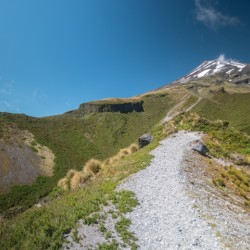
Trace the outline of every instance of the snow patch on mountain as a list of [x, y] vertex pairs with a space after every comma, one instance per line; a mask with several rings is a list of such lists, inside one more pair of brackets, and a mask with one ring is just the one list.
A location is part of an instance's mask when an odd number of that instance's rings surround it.
[[227, 75], [240, 73], [247, 65], [236, 61], [231, 59], [226, 59], [224, 55], [220, 55], [217, 59], [209, 61], [204, 62], [192, 71], [192, 72], [185, 76], [180, 79], [179, 82], [183, 83], [191, 80], [196, 79], [207, 76], [213, 75], [219, 73], [223, 73], [227, 74]]

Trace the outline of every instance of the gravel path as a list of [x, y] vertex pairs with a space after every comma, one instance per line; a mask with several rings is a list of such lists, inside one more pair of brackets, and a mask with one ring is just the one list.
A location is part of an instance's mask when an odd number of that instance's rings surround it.
[[127, 216], [132, 222], [131, 229], [135, 234], [138, 239], [139, 248], [144, 250], [149, 249], [172, 249], [200, 249], [204, 250], [209, 249], [223, 249], [212, 229], [199, 213], [194, 207], [195, 200], [187, 196], [186, 192], [187, 187], [185, 184], [186, 181], [181, 173], [184, 154], [191, 149], [190, 142], [201, 138], [201, 134], [190, 132], [179, 132], [179, 133], [169, 137], [162, 141], [160, 146], [151, 152], [155, 157], [151, 162], [150, 166], [125, 180], [119, 187], [119, 189], [125, 189], [133, 191], [139, 201], [140, 205], [135, 208], [133, 212], [129, 213]]

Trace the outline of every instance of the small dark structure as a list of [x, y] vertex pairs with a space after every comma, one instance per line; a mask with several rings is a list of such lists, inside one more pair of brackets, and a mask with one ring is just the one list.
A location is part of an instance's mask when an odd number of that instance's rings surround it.
[[142, 135], [141, 138], [140, 136], [138, 140], [139, 146], [139, 148], [142, 148], [147, 145], [153, 140], [153, 136], [149, 134], [146, 134]]
[[201, 142], [200, 141], [196, 141], [192, 148], [192, 150], [196, 151], [200, 154], [204, 156], [209, 157], [208, 152], [209, 154], [209, 149]]

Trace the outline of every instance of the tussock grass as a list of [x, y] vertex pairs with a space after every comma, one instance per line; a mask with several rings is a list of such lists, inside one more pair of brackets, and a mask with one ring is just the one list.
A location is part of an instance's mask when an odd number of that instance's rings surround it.
[[118, 152], [122, 154], [125, 155], [125, 156], [130, 154], [129, 149], [126, 148], [119, 151], [121, 152]]
[[70, 188], [71, 190], [75, 190], [81, 186], [79, 185], [81, 185], [88, 179], [87, 176], [80, 172], [76, 172], [74, 176], [71, 178], [70, 183]]
[[64, 179], [59, 180], [58, 185], [58, 187], [62, 188], [64, 190], [69, 190], [69, 180], [66, 178], [62, 178]]
[[100, 161], [96, 159], [90, 159], [84, 166], [83, 168], [83, 172], [89, 175], [95, 176], [93, 175], [95, 175], [100, 171], [102, 166], [100, 165], [102, 165], [101, 161]]
[[130, 150], [126, 148], [122, 149], [121, 149], [115, 157], [116, 160], [118, 160], [122, 159], [127, 156], [132, 152], [128, 151]]
[[126, 148], [121, 149], [117, 154], [107, 159], [103, 162], [103, 165], [106, 166], [112, 165], [118, 163], [119, 161], [127, 156], [128, 156], [136, 152], [139, 148], [137, 144], [133, 143], [131, 145]]
[[88, 181], [94, 178], [102, 171], [105, 173], [109, 172], [115, 174], [115, 169], [113, 169], [107, 166], [111, 166], [114, 164], [119, 164], [119, 161], [130, 155], [134, 153], [138, 150], [138, 146], [135, 144], [131, 144], [129, 147], [121, 149], [117, 154], [110, 158], [109, 158], [102, 162], [96, 159], [90, 159], [83, 167], [82, 171], [77, 171], [73, 169], [70, 169], [66, 175], [67, 176], [59, 181], [57, 186], [66, 191], [67, 190], [75, 190], [80, 187]]
[[101, 161], [95, 159], [91, 159], [83, 166], [83, 170], [81, 171], [77, 171], [72, 169], [68, 171], [65, 178], [61, 179], [58, 183], [58, 187], [62, 188], [64, 190], [75, 190], [80, 187], [85, 183], [92, 178], [97, 174], [100, 172], [102, 165]]
[[66, 178], [70, 179], [75, 175], [77, 171], [73, 169], [70, 169], [67, 173]]
[[134, 152], [138, 151], [139, 148], [138, 145], [137, 145], [133, 143], [133, 145], [132, 143], [129, 147], [129, 149], [131, 153], [136, 153]]

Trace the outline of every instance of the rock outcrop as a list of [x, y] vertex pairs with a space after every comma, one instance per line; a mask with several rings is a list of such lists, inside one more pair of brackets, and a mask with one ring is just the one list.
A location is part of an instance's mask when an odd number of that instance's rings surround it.
[[137, 112], [144, 112], [143, 105], [143, 101], [123, 101], [119, 101], [119, 99], [115, 101], [95, 101], [81, 104], [78, 110], [75, 110], [67, 112], [68, 113], [74, 114], [79, 116], [83, 116], [87, 114], [95, 113], [112, 112], [126, 113]]

